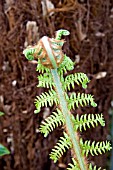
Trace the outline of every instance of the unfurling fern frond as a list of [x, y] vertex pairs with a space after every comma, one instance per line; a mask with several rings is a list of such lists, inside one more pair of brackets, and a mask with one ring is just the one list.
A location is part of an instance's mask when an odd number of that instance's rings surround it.
[[[97, 168], [95, 165], [94, 168], [90, 162], [89, 167], [89, 169], [87, 170], [101, 170], [101, 167]], [[105, 170], [105, 169], [104, 168], [104, 170]]]
[[50, 157], [55, 163], [60, 158], [67, 149], [71, 149], [73, 157], [72, 160], [73, 163], [68, 165], [71, 166], [66, 170], [101, 170], [101, 168], [94, 167], [86, 161], [86, 157], [89, 153], [93, 156], [95, 153], [96, 155], [104, 153], [107, 151], [111, 150], [111, 145], [109, 141], [103, 142], [97, 142], [83, 141], [79, 136], [78, 130], [86, 130], [86, 128], [94, 127], [100, 124], [104, 127], [105, 123], [103, 119], [103, 115], [95, 114], [97, 115], [90, 114], [87, 116], [86, 114], [81, 116], [77, 115], [76, 118], [71, 114], [70, 110], [75, 108], [75, 107], [91, 105], [91, 106], [96, 107], [97, 105], [94, 100], [93, 96], [90, 94], [71, 93], [68, 97], [67, 90], [71, 90], [71, 86], [74, 90], [74, 82], [78, 85], [82, 85], [83, 88], [87, 88], [87, 83], [89, 83], [88, 77], [83, 73], [77, 73], [66, 76], [67, 72], [73, 70], [75, 63], [68, 57], [63, 53], [62, 47], [65, 41], [60, 37], [63, 35], [69, 35], [69, 31], [63, 29], [56, 32], [56, 38], [50, 38], [46, 36], [42, 37], [39, 41], [36, 46], [29, 47], [23, 52], [28, 60], [38, 59], [37, 71], [43, 75], [38, 75], [39, 83], [38, 87], [43, 87], [50, 88], [50, 91], [43, 93], [35, 99], [35, 104], [36, 108], [35, 113], [40, 113], [41, 107], [56, 104], [58, 108], [57, 107], [57, 112], [53, 112], [53, 114], [46, 119], [42, 124], [39, 129], [41, 133], [43, 133], [45, 137], [56, 127], [60, 125], [64, 125], [63, 131], [68, 131], [64, 132], [64, 136], [60, 138], [56, 145], [52, 150], [51, 155], [50, 153]]
[[46, 108], [48, 103], [50, 107], [51, 106], [52, 106], [54, 102], [56, 104], [56, 106], [59, 102], [56, 92], [54, 90], [49, 90], [47, 94], [47, 92], [43, 93], [39, 96], [35, 97], [37, 98], [35, 102], [35, 105], [37, 110], [35, 110], [35, 113], [39, 113], [41, 108], [41, 107], [46, 106]]
[[37, 71], [40, 73], [45, 73], [43, 72], [47, 73], [50, 73], [50, 69], [41, 64], [40, 59], [38, 59], [38, 64], [36, 70]]
[[92, 127], [98, 126], [99, 122], [101, 125], [101, 126], [105, 126], [105, 122], [102, 114], [94, 114], [96, 115], [92, 114], [88, 114], [90, 115], [85, 114], [80, 116], [77, 114], [76, 118], [73, 118], [73, 122], [75, 131], [77, 131], [79, 129], [81, 132], [83, 128], [85, 131], [87, 126], [89, 129], [92, 125]]
[[57, 40], [61, 40], [62, 35], [66, 36], [70, 34], [70, 32], [69, 31], [64, 29], [61, 29], [56, 32], [56, 35], [55, 39]]
[[67, 73], [66, 72], [74, 69], [74, 62], [72, 62], [72, 60], [68, 57], [65, 55], [64, 54], [64, 58], [62, 62], [58, 68], [58, 71], [59, 75], [63, 75], [63, 73]]
[[51, 74], [47, 73], [49, 74], [45, 73], [43, 75], [39, 75], [38, 77], [39, 83], [37, 87], [42, 87], [49, 88], [49, 86], [51, 90], [54, 85], [54, 82], [53, 82]]
[[82, 149], [82, 153], [86, 155], [87, 157], [89, 153], [90, 153], [93, 157], [95, 153], [95, 155], [102, 154], [104, 152], [105, 154], [106, 151], [110, 151], [112, 149], [111, 145], [109, 141], [103, 142], [105, 141], [95, 143], [97, 142], [93, 141], [95, 142], [92, 142], [92, 145], [90, 141], [85, 141], [84, 143], [82, 139], [80, 139], [80, 145]]
[[70, 95], [70, 98], [66, 93], [66, 99], [68, 103], [68, 106], [69, 110], [74, 109], [75, 109], [75, 104], [77, 108], [79, 105], [79, 103], [82, 107], [90, 104], [91, 106], [96, 107], [97, 105], [94, 101], [94, 99], [92, 95], [91, 94], [87, 94], [81, 93], [83, 94], [77, 93], [79, 94], [73, 93]]
[[78, 83], [76, 84], [79, 85], [81, 84], [83, 88], [87, 88], [87, 83], [89, 83], [89, 80], [87, 76], [85, 75], [87, 74], [81, 73], [75, 73], [73, 76], [73, 74], [66, 76], [66, 78], [64, 80], [63, 84], [64, 90], [68, 90], [66, 89], [70, 90], [70, 87], [71, 85], [74, 90], [74, 83]]
[[42, 134], [43, 132], [44, 136], [45, 138], [49, 133], [50, 132], [54, 130], [52, 129], [54, 129], [60, 125], [60, 126], [64, 124], [65, 120], [63, 115], [61, 111], [58, 109], [57, 108], [57, 112], [53, 112], [53, 114], [46, 119], [45, 120], [40, 127], [40, 129], [39, 129]]
[[80, 168], [74, 158], [72, 158], [72, 162], [74, 163], [70, 163], [67, 165], [71, 167], [67, 168], [67, 170], [80, 170]]
[[64, 131], [64, 137], [60, 137], [60, 139], [54, 148], [53, 147], [51, 154], [50, 152], [50, 157], [54, 162], [55, 163], [56, 163], [58, 159], [62, 156], [65, 151], [66, 153], [66, 149], [68, 149], [72, 147], [72, 143], [71, 143], [70, 139], [66, 133]]

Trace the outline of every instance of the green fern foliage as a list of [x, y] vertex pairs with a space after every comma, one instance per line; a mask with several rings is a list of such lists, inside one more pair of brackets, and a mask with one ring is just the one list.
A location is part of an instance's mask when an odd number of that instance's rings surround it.
[[[101, 170], [101, 167], [97, 168], [97, 166], [94, 166], [94, 168], [90, 162], [89, 166], [89, 170]], [[104, 168], [104, 170], [105, 170], [105, 169]]]
[[[74, 129], [75, 131], [80, 130], [80, 131], [85, 130], [86, 130], [87, 126], [89, 129], [92, 125], [93, 129], [94, 127], [99, 125], [100, 124], [102, 125], [100, 126], [105, 126], [105, 122], [102, 114], [88, 114], [90, 115], [85, 114], [80, 116], [78, 114], [75, 119], [73, 115], [71, 115], [71, 118], [73, 123]], [[53, 114], [47, 118], [45, 120], [40, 127], [40, 132], [44, 134], [44, 137], [46, 137], [49, 133], [50, 132], [57, 127], [65, 124], [65, 120], [63, 115], [61, 111], [58, 109], [57, 108], [57, 112], [53, 112]]]
[[65, 151], [66, 153], [66, 149], [68, 149], [72, 147], [72, 145], [70, 139], [66, 133], [64, 131], [64, 137], [60, 137], [60, 139], [56, 145], [52, 150], [51, 154], [50, 152], [50, 157], [54, 162], [55, 163], [56, 163], [58, 159], [62, 156]]
[[110, 142], [109, 141], [103, 142], [105, 141], [95, 143], [97, 142], [93, 141], [91, 144], [91, 141], [85, 141], [84, 143], [82, 139], [80, 139], [80, 145], [82, 149], [82, 153], [86, 155], [87, 157], [89, 153], [93, 156], [96, 155], [104, 153], [107, 151], [110, 151], [112, 147], [111, 146]]
[[38, 77], [39, 83], [37, 87], [41, 87], [53, 89], [51, 88], [55, 86], [53, 81], [52, 78], [51, 74], [47, 73], [42, 74], [44, 75], [39, 75]]
[[73, 92], [70, 96], [69, 98], [67, 94], [66, 97], [66, 99], [68, 103], [68, 108], [69, 110], [74, 109], [75, 109], [75, 104], [77, 108], [78, 106], [79, 108], [79, 105], [83, 107], [84, 106], [86, 106], [90, 104], [91, 106], [96, 107], [97, 105], [94, 101], [94, 99], [92, 95], [90, 94], [86, 94], [82, 93], [82, 94], [79, 93], [77, 94]]
[[41, 64], [40, 59], [38, 59], [38, 62], [36, 70], [37, 71], [40, 73], [45, 73], [43, 72], [47, 73], [50, 73], [50, 69]]
[[76, 74], [71, 74], [67, 76], [66, 77], [63, 83], [64, 90], [68, 90], [66, 89], [70, 90], [71, 85], [74, 90], [75, 85], [74, 87], [74, 83], [76, 83], [78, 85], [80, 85], [81, 84], [83, 88], [87, 88], [87, 83], [89, 83], [89, 80], [87, 76], [85, 75], [87, 74], [81, 73], [74, 73]]
[[73, 117], [73, 122], [75, 131], [80, 130], [80, 131], [85, 130], [86, 130], [86, 127], [91, 128], [91, 125], [93, 128], [99, 125], [98, 124], [102, 125], [100, 126], [105, 126], [105, 122], [102, 114], [94, 114], [96, 115], [92, 114], [86, 115], [88, 114], [86, 114], [79, 116], [78, 113], [75, 119]]
[[63, 73], [68, 73], [66, 72], [74, 69], [74, 62], [72, 62], [72, 61], [68, 56], [64, 55], [64, 58], [62, 62], [58, 68], [58, 71], [59, 75], [63, 75]]
[[45, 138], [51, 131], [54, 131], [52, 130], [59, 126], [63, 125], [65, 121], [64, 117], [61, 111], [57, 108], [57, 112], [53, 112], [53, 114], [47, 118], [45, 120], [40, 127], [40, 129], [39, 129], [41, 133], [45, 134], [44, 135]]
[[[80, 170], [80, 169], [77, 163], [73, 157], [72, 159], [72, 163], [69, 163], [68, 166], [71, 166], [66, 169], [68, 170]], [[101, 167], [97, 168], [97, 166], [94, 166], [94, 168], [90, 162], [88, 169], [89, 170], [101, 170]], [[105, 170], [105, 169], [104, 168], [104, 170]]]
[[[60, 39], [62, 35], [69, 35], [69, 31], [65, 30], [59, 30], [56, 34], [56, 38], [50, 38], [46, 36], [42, 37], [35, 49], [35, 45], [32, 49], [28, 48], [23, 52], [28, 60], [31, 60], [35, 58], [38, 59], [37, 72], [41, 73], [38, 77], [39, 82], [38, 87], [50, 88], [50, 90], [41, 94], [41, 95], [36, 97], [35, 104], [36, 108], [35, 113], [40, 113], [41, 107], [46, 106], [53, 106], [54, 103], [57, 107], [56, 112], [54, 112], [47, 118], [42, 123], [39, 129], [41, 133], [43, 133], [45, 137], [57, 127], [59, 126], [63, 126], [63, 137], [61, 137], [50, 153], [50, 158], [55, 162], [65, 153], [67, 149], [72, 149], [74, 155], [72, 159], [72, 163], [69, 164], [68, 170], [101, 170], [101, 168], [93, 167], [92, 164], [88, 164], [85, 160], [90, 153], [92, 156], [104, 153], [112, 149], [110, 142], [106, 141], [100, 142], [82, 141], [84, 140], [79, 138], [79, 131], [85, 130], [88, 128], [95, 127], [99, 125], [105, 126], [105, 122], [102, 114], [86, 114], [79, 116], [77, 114], [75, 118], [71, 113], [70, 110], [80, 106], [82, 107], [90, 105], [96, 107], [97, 105], [94, 100], [94, 96], [90, 94], [80, 93], [72, 93], [68, 96], [67, 90], [73, 89], [75, 84], [80, 85], [85, 89], [89, 81], [88, 77], [83, 73], [79, 73], [71, 74], [66, 76], [67, 72], [73, 70], [75, 63], [67, 56], [63, 54], [62, 47], [65, 41]], [[39, 45], [40, 47], [39, 53], [37, 52]], [[43, 59], [46, 60], [44, 65]]]
[[69, 163], [68, 166], [71, 166], [66, 169], [68, 170], [80, 170], [80, 169], [77, 163], [73, 157], [72, 159], [72, 163]]
[[[82, 155], [86, 155], [86, 157], [87, 157], [89, 153], [93, 156], [96, 155], [105, 153], [106, 151], [110, 151], [112, 149], [111, 145], [109, 141], [103, 142], [105, 141], [99, 142], [96, 143], [95, 141], [91, 143], [90, 141], [85, 141], [84, 143], [82, 137], [80, 140], [80, 146], [82, 150]], [[66, 149], [68, 149], [72, 147], [72, 144], [70, 139], [68, 135], [68, 133], [67, 135], [64, 131], [64, 137], [60, 137], [60, 139], [52, 151], [50, 155], [50, 157], [54, 162], [58, 162], [56, 161], [62, 156], [65, 151], [66, 153]]]
[[35, 101], [35, 105], [37, 110], [35, 110], [35, 113], [39, 113], [41, 108], [41, 107], [46, 106], [46, 108], [48, 103], [50, 107], [51, 106], [55, 103], [57, 105], [59, 102], [56, 92], [54, 90], [50, 90], [47, 92], [43, 93], [39, 96], [35, 97], [37, 98]]

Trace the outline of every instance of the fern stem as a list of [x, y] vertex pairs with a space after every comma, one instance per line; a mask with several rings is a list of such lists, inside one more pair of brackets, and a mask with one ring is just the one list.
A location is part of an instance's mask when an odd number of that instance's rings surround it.
[[62, 89], [62, 84], [61, 84], [59, 76], [57, 72], [57, 69], [51, 69], [51, 72], [55, 86], [56, 91], [59, 99], [59, 102], [61, 110], [64, 115], [67, 129], [68, 131], [68, 135], [69, 135], [72, 142], [74, 152], [78, 161], [79, 165], [81, 170], [87, 170], [87, 165], [85, 164], [84, 157], [83, 158], [81, 150], [78, 139], [78, 135], [76, 131], [75, 133], [72, 123], [72, 122], [70, 118], [70, 114], [68, 109], [67, 104], [65, 97], [64, 91], [62, 90], [63, 88]]

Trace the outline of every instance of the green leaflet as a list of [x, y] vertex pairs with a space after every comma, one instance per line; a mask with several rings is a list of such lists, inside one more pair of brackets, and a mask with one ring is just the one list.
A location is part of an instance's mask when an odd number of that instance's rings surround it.
[[71, 166], [66, 169], [68, 170], [80, 170], [80, 168], [78, 164], [77, 163], [73, 157], [72, 159], [72, 163], [69, 163], [68, 166]]
[[[71, 166], [66, 169], [68, 170], [80, 170], [80, 169], [77, 163], [73, 157], [72, 159], [72, 163], [69, 163], [68, 166]], [[90, 162], [88, 169], [89, 170], [101, 170], [101, 166], [100, 168], [97, 168], [95, 165], [94, 168]], [[105, 169], [104, 168], [104, 170], [105, 170]]]
[[107, 141], [103, 142], [105, 141], [95, 143], [97, 142], [93, 141], [91, 144], [91, 141], [85, 141], [84, 143], [82, 139], [80, 139], [80, 145], [82, 149], [82, 154], [86, 154], [84, 155], [88, 156], [89, 152], [92, 156], [104, 153], [107, 151], [110, 151], [112, 149], [111, 145], [109, 141]]
[[72, 62], [72, 61], [68, 56], [64, 55], [64, 59], [58, 68], [57, 67], [58, 73], [60, 76], [61, 78], [63, 75], [63, 73], [67, 73], [65, 72], [70, 71], [74, 69], [74, 62]]
[[55, 163], [56, 163], [58, 159], [62, 156], [65, 151], [66, 153], [66, 150], [72, 147], [72, 145], [70, 139], [66, 133], [64, 131], [64, 137], [60, 137], [60, 139], [54, 147], [54, 150], [53, 148], [51, 154], [50, 152], [50, 157], [54, 162]]
[[41, 107], [46, 106], [47, 108], [47, 105], [51, 106], [55, 103], [57, 105], [59, 103], [56, 92], [53, 90], [49, 90], [48, 92], [42, 93], [39, 97], [38, 95], [36, 101], [35, 99], [35, 104], [36, 108], [35, 113], [39, 113], [41, 108]]
[[77, 130], [79, 129], [80, 131], [85, 130], [86, 130], [87, 126], [89, 128], [93, 127], [93, 128], [99, 125], [98, 124], [102, 125], [100, 126], [105, 126], [105, 122], [102, 114], [94, 114], [96, 115], [92, 114], [87, 114], [89, 115], [85, 114], [80, 116], [78, 115], [77, 114], [76, 119], [73, 118], [74, 129]]
[[57, 109], [57, 112], [53, 112], [52, 115], [50, 115], [47, 119], [46, 118], [44, 122], [42, 122], [42, 123], [39, 130], [40, 130], [40, 132], [44, 134], [44, 138], [45, 137], [52, 131], [54, 131], [52, 130], [59, 126], [64, 125], [65, 120], [63, 116], [63, 115], [59, 109]]
[[51, 89], [55, 86], [54, 83], [52, 79], [52, 77], [50, 73], [44, 73], [43, 75], [39, 75], [38, 77], [39, 83], [37, 87], [43, 87], [50, 88]]
[[87, 88], [87, 83], [89, 83], [89, 80], [87, 76], [85, 75], [87, 74], [81, 73], [74, 73], [76, 74], [71, 74], [67, 76], [66, 77], [64, 80], [65, 81], [61, 83], [63, 83], [63, 86], [64, 90], [68, 90], [66, 89], [70, 90], [71, 85], [74, 90], [74, 84], [77, 83], [75, 84], [80, 85], [81, 84], [83, 88]]
[[[90, 162], [89, 169], [87, 170], [101, 170], [101, 166], [100, 168], [97, 168], [95, 165], [94, 168]], [[105, 170], [104, 168], [103, 170]]]
[[91, 106], [96, 107], [97, 105], [94, 101], [94, 99], [92, 95], [91, 94], [87, 94], [81, 93], [83, 94], [77, 93], [79, 94], [73, 93], [70, 95], [70, 98], [66, 93], [66, 99], [68, 103], [68, 108], [69, 110], [74, 109], [75, 109], [75, 104], [77, 108], [78, 106], [79, 108], [79, 105], [83, 107], [84, 106], [86, 106], [90, 104]]

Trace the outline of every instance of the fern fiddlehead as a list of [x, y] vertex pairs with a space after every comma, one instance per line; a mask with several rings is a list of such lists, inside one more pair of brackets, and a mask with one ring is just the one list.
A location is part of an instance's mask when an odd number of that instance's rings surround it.
[[39, 82], [39, 87], [45, 87], [50, 88], [51, 91], [43, 93], [39, 96], [38, 95], [35, 102], [36, 108], [35, 113], [39, 113], [42, 106], [47, 106], [47, 105], [51, 106], [56, 103], [57, 108], [57, 112], [55, 112], [44, 121], [40, 127], [40, 131], [44, 134], [45, 138], [52, 130], [53, 132], [54, 128], [59, 126], [64, 125], [65, 128], [64, 137], [61, 137], [59, 141], [50, 154], [50, 158], [55, 162], [60, 158], [67, 149], [71, 148], [73, 153], [74, 157], [72, 158], [73, 164], [69, 164], [70, 168], [66, 168], [69, 170], [95, 170], [98, 168], [94, 165], [94, 169], [91, 164], [88, 165], [85, 157], [89, 154], [87, 153], [96, 154], [100, 153], [107, 151], [111, 149], [110, 142], [93, 142], [91, 145], [90, 141], [83, 142], [83, 140], [79, 138], [78, 130], [86, 130], [86, 128], [94, 127], [100, 124], [103, 126], [105, 125], [102, 114], [101, 115], [97, 114], [94, 117], [93, 113], [88, 115], [84, 114], [80, 118], [78, 114], [75, 118], [71, 113], [70, 110], [80, 106], [85, 106], [90, 104], [91, 106], [96, 107], [96, 104], [92, 95], [90, 94], [83, 94], [85, 93], [80, 94], [72, 93], [69, 97], [66, 90], [70, 90], [70, 87], [74, 88], [74, 82], [78, 85], [82, 85], [83, 88], [87, 88], [87, 83], [89, 83], [89, 79], [87, 77], [84, 73], [77, 73], [63, 77], [63, 74], [70, 70], [73, 70], [74, 64], [69, 57], [63, 54], [62, 47], [65, 41], [61, 39], [62, 35], [69, 35], [69, 31], [65, 30], [60, 30], [56, 32], [56, 38], [49, 38], [45, 36], [39, 40], [37, 45], [30, 48], [25, 49], [23, 53], [25, 54], [26, 58], [30, 60], [34, 59], [38, 59], [37, 71], [43, 74], [38, 76]]

